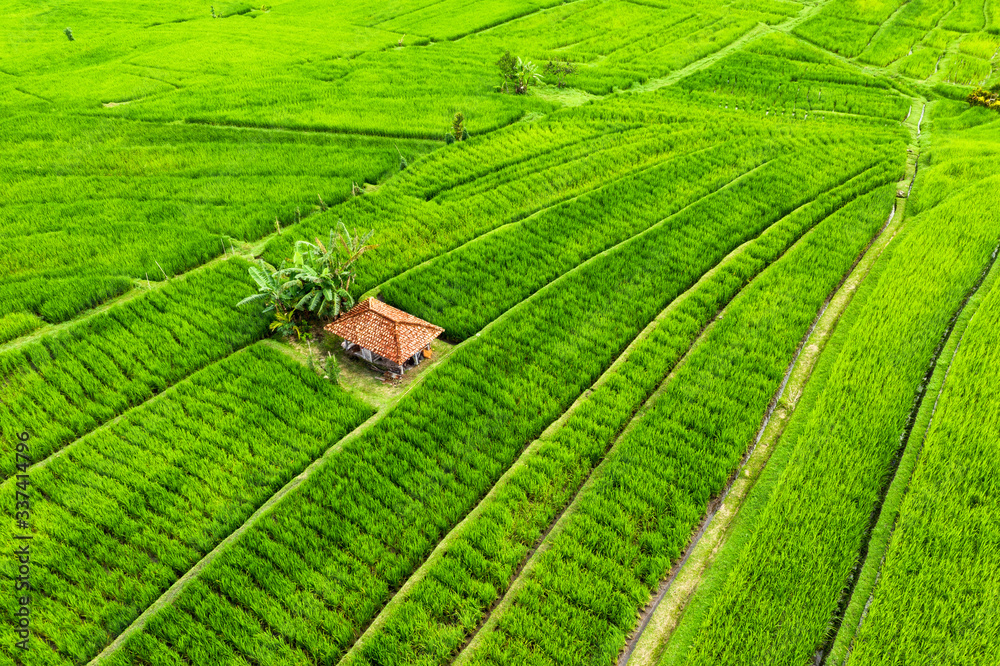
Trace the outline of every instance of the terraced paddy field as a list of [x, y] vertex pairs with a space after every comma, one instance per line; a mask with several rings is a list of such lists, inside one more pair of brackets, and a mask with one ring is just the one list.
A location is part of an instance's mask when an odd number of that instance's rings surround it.
[[1000, 267], [1000, 0], [358, 0], [274, 0], [273, 4], [0, 0], [0, 586], [0, 664], [445, 666], [1000, 665]]

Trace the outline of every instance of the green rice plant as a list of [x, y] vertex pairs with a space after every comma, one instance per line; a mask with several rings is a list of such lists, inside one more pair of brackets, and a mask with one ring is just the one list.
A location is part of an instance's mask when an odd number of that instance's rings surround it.
[[28, 313], [14, 312], [0, 318], [0, 344], [10, 341], [33, 331], [44, 325], [44, 322], [36, 316]]
[[691, 99], [758, 114], [789, 113], [804, 120], [823, 111], [902, 120], [910, 108], [910, 100], [897, 92], [884, 80], [856, 72], [829, 58], [813, 47], [801, 44], [792, 52], [783, 34], [758, 39], [749, 52], [737, 52], [679, 82], [677, 88], [689, 91]]
[[984, 85], [989, 78], [993, 70], [990, 62], [973, 56], [956, 54], [948, 56], [942, 64], [943, 81], [964, 85], [974, 85], [979, 86]]
[[[762, 132], [770, 132], [770, 121], [746, 118], [730, 128], [731, 113], [705, 111], [665, 94], [650, 100], [659, 117], [635, 112], [637, 98], [624, 105], [608, 102], [565, 111], [546, 121], [514, 127], [431, 156], [373, 194], [354, 198], [330, 211], [351, 226], [373, 226], [380, 246], [371, 256], [358, 285], [362, 291], [381, 285], [389, 301], [446, 327], [449, 336], [463, 339], [511, 305], [568, 268], [668, 215], [738, 175], [737, 164], [755, 165], [761, 150], [753, 145]], [[313, 236], [328, 229], [332, 218], [322, 214], [270, 242], [264, 256], [271, 264], [289, 258], [296, 238]], [[472, 277], [459, 262], [471, 256], [501, 284], [474, 292], [497, 301], [487, 307], [469, 300], [462, 283]], [[502, 226], [501, 232], [427, 265], [397, 283], [385, 283], [410, 268], [458, 247]], [[523, 240], [536, 248], [508, 258], [497, 253], [526, 228], [532, 231]], [[504, 267], [504, 262], [527, 262], [545, 264], [539, 271], [526, 266], [517, 273]], [[540, 248], [548, 246], [550, 257], [563, 253], [563, 260], [547, 263]], [[677, 186], [685, 188], [666, 198], [654, 194]], [[839, 129], [828, 134], [831, 142], [840, 142]], [[400, 223], [409, 219], [421, 219], [419, 227]], [[589, 227], [600, 210], [599, 226]], [[449, 263], [448, 275], [438, 273]], [[726, 144], [712, 148], [725, 137]]]
[[[996, 570], [998, 553], [991, 545], [990, 515], [996, 512], [999, 493], [995, 474], [1000, 414], [996, 393], [992, 388], [997, 368], [995, 333], [1000, 327], [1000, 295], [993, 284], [965, 331], [948, 374], [908, 488], [904, 496], [875, 589], [850, 658], [850, 664], [892, 663], [903, 655], [915, 664], [973, 663], [994, 652], [1000, 629], [994, 612], [1000, 593], [991, 572]], [[924, 610], [926, 603], [933, 603], [933, 613]]]
[[821, 14], [825, 16], [833, 16], [873, 24], [881, 24], [905, 3], [900, 0], [833, 0], [822, 8]]
[[[119, 632], [184, 572], [242, 523], [261, 504], [341, 437], [369, 417], [373, 410], [271, 347], [256, 344], [196, 373], [114, 423], [80, 439], [61, 456], [31, 472], [32, 496], [46, 498], [34, 504], [34, 548], [38, 554], [32, 574], [35, 587], [32, 650], [47, 662], [90, 659], [109, 636]], [[10, 584], [17, 570], [4, 564], [0, 574]], [[3, 524], [3, 538], [9, 539], [12, 525]], [[3, 610], [4, 621], [13, 621], [12, 609]], [[0, 492], [10, 494], [14, 486], [8, 482]], [[12, 647], [0, 648], [9, 659]]]
[[995, 248], [1000, 221], [982, 201], [995, 190], [995, 177], [960, 191], [911, 220], [885, 262], [877, 266], [848, 309], [769, 466], [751, 494], [755, 508], [731, 539], [733, 549], [724, 571], [714, 574], [720, 582], [695, 601], [678, 634], [664, 664], [750, 663], [763, 657], [775, 663], [800, 663], [825, 649], [845, 591], [849, 592], [859, 557], [901, 444], [905, 444], [909, 418], [920, 399], [943, 334]]
[[[418, 264], [492, 230], [654, 166], [677, 152], [699, 150], [698, 139], [712, 137], [721, 140], [721, 128], [685, 109], [658, 123], [658, 128], [622, 127], [576, 118], [580, 114], [572, 110], [546, 121], [512, 128], [443, 151], [417, 165], [375, 193], [350, 200], [326, 214], [305, 221], [299, 228], [271, 240], [264, 255], [273, 265], [291, 257], [296, 238], [311, 237], [327, 231], [335, 214], [349, 225], [375, 229], [380, 248], [365, 259], [369, 262], [358, 283], [362, 290], [369, 289]], [[406, 222], [415, 217], [422, 221], [418, 229]]]
[[793, 33], [819, 46], [849, 58], [858, 56], [864, 51], [878, 30], [879, 25], [856, 20], [852, 18], [829, 16], [822, 12], [796, 27]]
[[990, 62], [997, 54], [1000, 49], [1000, 36], [983, 32], [963, 37], [959, 43], [958, 48], [961, 53], [970, 55]]
[[759, 3], [679, 2], [612, 3], [601, 0], [581, 0], [552, 7], [462, 39], [477, 50], [498, 55], [508, 50], [534, 62], [561, 61], [573, 68], [572, 86], [596, 94], [603, 94], [663, 76], [717, 50], [744, 35], [759, 23], [776, 24], [797, 12], [796, 4], [780, 2]]
[[899, 61], [899, 72], [909, 77], [923, 80], [931, 76], [934, 72], [939, 59], [942, 55], [941, 51], [932, 48], [920, 47], [914, 47], [913, 53], [905, 57]]
[[942, 168], [921, 169], [919, 187], [915, 187], [908, 206], [914, 214], [926, 212], [940, 205], [949, 198], [974, 186], [977, 182], [995, 175], [993, 164], [998, 153], [993, 141], [998, 119], [996, 113], [981, 107], [970, 107], [966, 101], [942, 101], [935, 102], [929, 113], [932, 130], [934, 134], [934, 163]]
[[928, 31], [938, 26], [941, 20], [954, 6], [937, 2], [933, 0], [912, 0], [901, 8], [897, 16], [896, 23]]
[[[185, 278], [172, 281], [160, 289], [115, 306], [101, 316], [90, 318], [31, 343], [0, 354], [0, 425], [4, 432], [28, 431], [32, 436], [34, 461], [38, 461], [193, 372], [264, 336], [266, 321], [254, 312], [236, 310], [232, 304], [250, 290], [245, 260], [230, 260]], [[5, 478], [14, 471], [13, 442], [5, 437], [0, 446], [5, 458], [0, 468]]]
[[910, 54], [916, 44], [920, 42], [926, 33], [924, 29], [902, 24], [901, 21], [897, 21], [875, 37], [868, 48], [857, 58], [862, 61], [884, 67]]
[[541, 660], [563, 664], [614, 663], [644, 604], [684, 548], [708, 501], [719, 493], [749, 447], [797, 349], [824, 302], [884, 221], [894, 190], [883, 185], [835, 213], [767, 269], [739, 295], [626, 433], [539, 551], [537, 561], [494, 624], [483, 631], [470, 663], [536, 663]]
[[964, 33], [972, 33], [986, 28], [986, 16], [984, 8], [985, 0], [957, 0], [955, 7], [944, 19], [942, 26], [946, 29]]

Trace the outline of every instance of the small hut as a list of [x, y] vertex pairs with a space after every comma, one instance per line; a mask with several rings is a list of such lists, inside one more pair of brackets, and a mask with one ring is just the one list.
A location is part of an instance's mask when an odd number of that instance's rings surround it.
[[368, 298], [326, 326], [325, 330], [342, 338], [345, 351], [395, 375], [402, 375], [406, 368], [415, 366], [430, 355], [430, 343], [445, 330], [373, 298]]

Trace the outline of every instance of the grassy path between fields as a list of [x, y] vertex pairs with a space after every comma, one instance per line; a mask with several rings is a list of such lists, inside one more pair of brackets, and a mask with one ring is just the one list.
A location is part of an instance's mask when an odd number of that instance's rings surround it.
[[[553, 520], [528, 553], [514, 575], [512, 583], [505, 592], [489, 610], [453, 661], [456, 666], [468, 662], [480, 641], [479, 637], [485, 629], [492, 628], [527, 581], [540, 556], [558, 533], [562, 530], [586, 493], [593, 485], [603, 472], [605, 462], [622, 438], [634, 427], [670, 384], [692, 353], [697, 350], [711, 332], [716, 322], [724, 317], [732, 302], [762, 274], [768, 267], [772, 266], [807, 237], [827, 216], [806, 230], [777, 257], [739, 290], [702, 330], [687, 350], [657, 387], [642, 403], [622, 430], [615, 436], [599, 464], [593, 468], [572, 496], [566, 506]], [[755, 238], [741, 245], [700, 278], [698, 282], [668, 306], [654, 322], [666, 317], [680, 303], [681, 299], [689, 297], [703, 281], [707, 280], [780, 222], [779, 219]], [[640, 342], [642, 337], [648, 336], [655, 328], [652, 323], [633, 344]], [[791, 215], [813, 202], [803, 204], [787, 215]], [[522, 455], [517, 464], [525, 464], [526, 455]], [[765, 422], [777, 401], [776, 395]]]
[[[98, 664], [118, 650], [131, 634], [142, 629], [152, 616], [161, 608], [171, 603], [197, 574], [209, 564], [231, 543], [276, 506], [283, 498], [293, 491], [317, 469], [350, 442], [356, 439], [391, 412], [394, 406], [436, 369], [446, 362], [447, 358], [441, 358], [435, 365], [422, 375], [404, 392], [395, 397], [383, 408], [353, 431], [334, 444], [299, 475], [265, 502], [238, 528], [221, 542], [175, 582], [89, 663]], [[562, 282], [594, 262], [619, 248], [652, 232], [680, 213], [702, 200], [726, 190], [765, 166], [772, 160], [768, 160], [738, 176], [723, 186], [701, 197], [669, 216], [651, 225], [644, 230], [594, 255], [551, 281], [483, 327], [478, 333], [452, 348], [448, 358], [477, 337], [488, 332], [504, 320], [552, 289], [556, 289]], [[72, 444], [65, 446], [61, 451], [68, 449]]]
[[901, 228], [902, 216], [897, 206], [885, 225], [836, 290], [822, 307], [788, 367], [782, 384], [773, 400], [758, 434], [734, 476], [719, 498], [710, 503], [707, 513], [680, 560], [661, 584], [658, 593], [642, 613], [638, 629], [630, 638], [618, 662], [620, 666], [627, 664], [651, 666], [656, 663], [664, 645], [678, 625], [688, 602], [699, 588], [702, 577], [729, 536], [737, 515], [747, 496], [754, 486], [795, 409], [820, 355], [830, 338], [842, 314], [872, 267]]
[[849, 60], [856, 61], [869, 50], [873, 42], [892, 26], [893, 26], [898, 15], [909, 5], [912, 0], [907, 0], [901, 4], [881, 23], [876, 31], [868, 41], [866, 45], [858, 55]]
[[[848, 661], [856, 638], [865, 620], [879, 582], [890, 543], [897, 524], [901, 505], [908, 491], [916, 467], [931, 429], [938, 405], [945, 388], [952, 364], [958, 353], [969, 324], [985, 296], [997, 281], [996, 259], [1000, 249], [1000, 245], [994, 250], [990, 262], [953, 319], [952, 328], [946, 332], [941, 352], [933, 363], [933, 371], [925, 393], [913, 420], [913, 427], [904, 441], [894, 476], [887, 490], [875, 524], [871, 531], [862, 565], [849, 601], [840, 618], [835, 618], [840, 624], [829, 651], [823, 663], [829, 666], [844, 666]], [[930, 395], [934, 395], [933, 403], [925, 398]]]
[[720, 49], [697, 60], [660, 78], [651, 80], [643, 84], [630, 87], [627, 92], [651, 92], [674, 84], [690, 75], [709, 67], [730, 54], [741, 49], [749, 43], [764, 35], [777, 30], [789, 32], [796, 27], [816, 14], [830, 0], [822, 0], [814, 4], [805, 5], [799, 13], [785, 21], [776, 25], [759, 24], [743, 35]]
[[[656, 330], [665, 319], [695, 293], [718, 271], [737, 257], [757, 239], [755, 238], [745, 242], [726, 256], [715, 266], [701, 276], [698, 281], [668, 304], [632, 341], [597, 380], [579, 396], [561, 416], [550, 424], [538, 437], [525, 448], [517, 459], [461, 522], [456, 524], [438, 544], [422, 565], [394, 595], [355, 643], [338, 663], [347, 663], [355, 651], [361, 650], [370, 638], [382, 627], [394, 608], [403, 602], [408, 592], [418, 584], [441, 558], [466, 526], [477, 519], [496, 495], [508, 484], [519, 468], [524, 467], [544, 443], [553, 436], [587, 400], [590, 395], [613, 377], [637, 347]], [[536, 544], [525, 556], [524, 561], [514, 575], [515, 579], [562, 515], [564, 509], [537, 540]], [[678, 361], [675, 367], [679, 367], [693, 347], [707, 330], [709, 324], [698, 336], [692, 346]], [[469, 640], [483, 627], [482, 621]]]
[[916, 177], [919, 140], [919, 122], [912, 111], [920, 104], [922, 110], [925, 100], [913, 100], [906, 125], [912, 135], [907, 150], [906, 176], [897, 186], [897, 192], [907, 194], [896, 198], [892, 214], [821, 310], [788, 368], [784, 382], [779, 390], [757, 437], [736, 474], [718, 500], [711, 503], [703, 520], [680, 560], [671, 570], [654, 599], [643, 611], [638, 629], [630, 638], [618, 662], [619, 666], [655, 666], [690, 603], [729, 537], [741, 508], [763, 471], [790, 418], [794, 412], [822, 352], [860, 285], [904, 225], [907, 197]]
[[576, 4], [582, 0], [563, 0], [556, 3], [527, 10], [518, 15], [499, 20], [488, 25], [479, 27], [462, 34], [448, 38], [446, 41], [457, 41], [466, 37], [479, 34], [490, 31], [526, 17], [556, 9], [562, 9], [567, 5]]

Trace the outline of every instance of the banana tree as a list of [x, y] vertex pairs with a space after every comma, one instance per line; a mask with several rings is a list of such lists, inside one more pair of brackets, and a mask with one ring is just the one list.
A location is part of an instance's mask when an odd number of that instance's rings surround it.
[[259, 266], [250, 266], [249, 271], [250, 276], [258, 286], [258, 292], [241, 300], [235, 307], [240, 307], [250, 303], [264, 301], [265, 306], [262, 311], [263, 314], [274, 312], [282, 313], [286, 311], [286, 301], [283, 286], [279, 279], [279, 270], [260, 259]]
[[[264, 313], [275, 312], [277, 319], [288, 322], [298, 316], [310, 318], [335, 318], [355, 305], [351, 290], [357, 275], [355, 264], [362, 255], [377, 246], [370, 243], [373, 232], [352, 234], [340, 220], [337, 230], [331, 229], [328, 243], [324, 244], [317, 238], [314, 243], [299, 241], [295, 243], [293, 257], [290, 263], [285, 260], [279, 270], [264, 262], [250, 268], [250, 274], [258, 286], [258, 293], [241, 300], [238, 306], [262, 300], [265, 304]], [[280, 330], [293, 330], [293, 328], [282, 326]]]
[[340, 220], [337, 232], [331, 229], [328, 243], [324, 244], [317, 238], [314, 243], [299, 241], [295, 243], [292, 265], [279, 272], [287, 280], [284, 286], [302, 293], [294, 308], [300, 310], [306, 310], [320, 316], [326, 314], [335, 318], [355, 304], [350, 292], [357, 275], [354, 264], [366, 252], [377, 247], [369, 242], [374, 231], [363, 234], [351, 233]]

